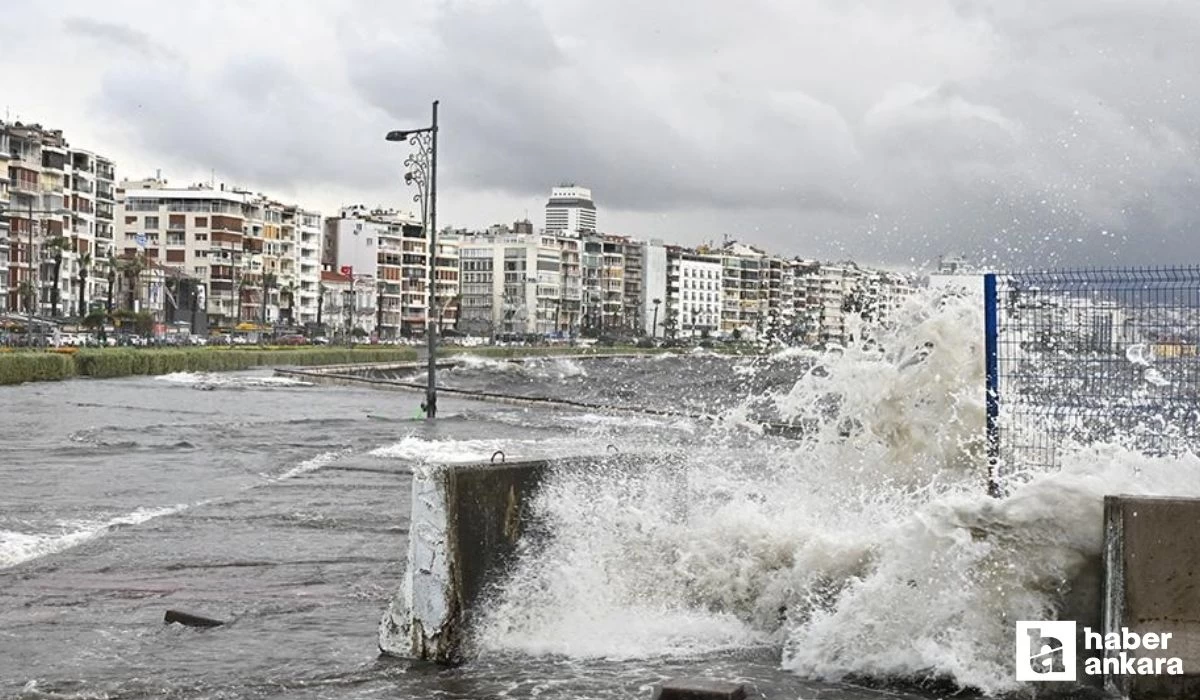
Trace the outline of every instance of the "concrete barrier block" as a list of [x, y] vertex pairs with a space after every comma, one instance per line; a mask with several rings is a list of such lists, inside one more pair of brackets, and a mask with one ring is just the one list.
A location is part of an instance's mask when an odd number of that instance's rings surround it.
[[463, 661], [469, 623], [489, 587], [503, 575], [514, 558], [520, 538], [534, 526], [531, 510], [533, 498], [551, 470], [581, 470], [597, 476], [644, 472], [646, 464], [654, 461], [646, 456], [617, 454], [601, 457], [422, 467], [413, 474], [411, 521], [407, 565], [400, 590], [381, 620], [379, 648], [385, 654], [452, 664]]
[[[1108, 496], [1105, 500], [1105, 575], [1103, 597], [1103, 629], [1105, 636], [1125, 633], [1170, 635], [1167, 647], [1154, 650], [1141, 649], [1136, 652], [1139, 657], [1181, 659], [1183, 675], [1158, 674], [1152, 675], [1105, 674], [1105, 687], [1133, 700], [1156, 698], [1200, 698], [1200, 499], [1160, 497]], [[1105, 650], [1106, 660], [1119, 652]]]
[[664, 682], [654, 691], [653, 700], [744, 700], [749, 696], [745, 685], [738, 683], [691, 678], [676, 678]]

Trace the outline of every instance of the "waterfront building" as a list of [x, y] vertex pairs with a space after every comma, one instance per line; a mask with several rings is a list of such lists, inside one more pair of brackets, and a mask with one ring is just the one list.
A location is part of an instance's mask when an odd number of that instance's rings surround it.
[[532, 335], [549, 336], [575, 332], [573, 328], [563, 326], [562, 298], [564, 248], [555, 235], [500, 233], [483, 233], [457, 238], [462, 295], [460, 331], [477, 336]]
[[369, 275], [326, 269], [320, 273], [318, 312], [320, 326], [327, 336], [344, 340], [364, 341], [377, 333], [378, 294], [374, 279]]
[[667, 306], [664, 310], [664, 334], [671, 337], [705, 337], [719, 335], [721, 328], [722, 303], [725, 298], [722, 281], [722, 257], [673, 246], [667, 249], [667, 283], [668, 291]]
[[[368, 209], [362, 205], [343, 208], [338, 217], [327, 219], [325, 230], [325, 265], [343, 274], [353, 274], [364, 280], [369, 279], [376, 283], [379, 337], [384, 339], [424, 337], [429, 313], [429, 269], [430, 261], [428, 239], [418, 218], [392, 209]], [[433, 319], [443, 329], [456, 327], [459, 308], [459, 267], [456, 235], [450, 233], [439, 236], [438, 250], [434, 258], [436, 283]]]
[[47, 129], [38, 124], [0, 121], [0, 165], [7, 177], [0, 191], [0, 254], [5, 262], [0, 263], [0, 303], [8, 310], [63, 318], [77, 317], [94, 305], [106, 283], [102, 262], [112, 253], [114, 226], [114, 163], [108, 158], [88, 150], [70, 146], [61, 130]]
[[285, 204], [255, 192], [204, 183], [175, 188], [158, 174], [154, 178], [123, 182], [117, 192], [117, 217], [116, 256], [126, 268], [133, 261], [144, 260], [139, 266], [150, 270], [156, 263], [164, 269], [168, 308], [160, 309], [162, 316], [174, 315], [181, 303], [179, 289], [196, 289], [205, 298], [202, 306], [208, 325], [221, 328], [272, 327], [301, 328], [316, 321], [320, 270], [320, 214], [297, 205]]

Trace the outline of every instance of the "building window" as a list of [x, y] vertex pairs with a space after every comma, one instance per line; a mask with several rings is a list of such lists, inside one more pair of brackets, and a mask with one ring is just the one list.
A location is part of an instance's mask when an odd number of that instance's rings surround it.
[[145, 221], [144, 228], [152, 230], [157, 230], [159, 227], [159, 218], [156, 216], [145, 216]]

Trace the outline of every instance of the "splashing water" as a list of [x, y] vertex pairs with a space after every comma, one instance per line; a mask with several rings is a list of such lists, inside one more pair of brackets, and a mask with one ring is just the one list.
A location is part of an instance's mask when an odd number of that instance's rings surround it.
[[1200, 495], [1200, 458], [1151, 458], [1117, 445], [1094, 445], [1066, 458], [1060, 471], [1033, 474], [1002, 501], [984, 495], [982, 317], [976, 299], [919, 294], [895, 312], [893, 325], [856, 329], [859, 342], [823, 353], [786, 350], [779, 359], [810, 353], [812, 365], [790, 388], [767, 397], [782, 418], [807, 427], [802, 441], [734, 446], [718, 430], [701, 434], [682, 471], [655, 467], [642, 474], [555, 474], [534, 503], [544, 535], [527, 547], [478, 624], [476, 643], [482, 653], [511, 651], [584, 657], [625, 658], [704, 653], [767, 643], [782, 649], [782, 667], [810, 677], [944, 678], [991, 693], [1015, 690], [1011, 667], [1013, 620], [1055, 617], [1090, 621], [1098, 607], [1103, 495], [1110, 493]]

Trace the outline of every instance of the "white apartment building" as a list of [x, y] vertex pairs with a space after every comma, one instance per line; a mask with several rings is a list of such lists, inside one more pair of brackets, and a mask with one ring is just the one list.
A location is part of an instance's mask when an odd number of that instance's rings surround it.
[[434, 257], [436, 281], [434, 314], [427, 313], [430, 306], [428, 241], [419, 218], [395, 210], [371, 209], [358, 205], [341, 209], [338, 217], [326, 220], [324, 262], [327, 267], [335, 271], [373, 280], [377, 293], [378, 329], [380, 337], [386, 339], [424, 336], [429, 321], [438, 322], [442, 330], [455, 327], [459, 306], [459, 266], [457, 245], [453, 237], [439, 237], [438, 250]]
[[286, 301], [292, 305], [291, 314], [296, 325], [307, 327], [316, 323], [318, 301], [321, 278], [322, 217], [319, 212], [306, 210], [292, 204], [283, 209], [283, 224], [285, 235], [290, 231], [292, 237], [295, 263], [293, 276], [290, 280], [291, 290], [285, 284]]
[[329, 336], [341, 339], [352, 339], [363, 340], [376, 334], [378, 330], [376, 325], [378, 294], [373, 278], [342, 273], [337, 271], [325, 270], [320, 273], [320, 295], [318, 299], [318, 322]]
[[545, 229], [546, 233], [567, 232], [577, 234], [581, 232], [595, 232], [597, 228], [596, 209], [590, 188], [580, 187], [572, 183], [552, 188], [551, 195], [545, 207]]
[[[4, 278], [5, 305], [10, 311], [34, 312], [44, 316], [77, 317], [103, 298], [105, 272], [97, 261], [106, 260], [112, 249], [114, 205], [114, 166], [110, 159], [69, 145], [60, 130], [50, 130], [34, 124], [0, 122], [0, 149], [7, 183], [0, 190], [0, 201], [5, 209]], [[31, 295], [35, 300], [31, 307], [27, 300]]]
[[510, 234], [494, 235], [463, 236], [458, 242], [461, 269], [462, 303], [460, 329], [465, 333], [482, 336], [517, 334], [555, 335], [565, 331], [560, 324], [562, 313], [563, 250], [554, 236]]
[[669, 295], [666, 312], [668, 320], [663, 321], [665, 334], [677, 337], [699, 337], [718, 334], [721, 330], [723, 291], [723, 266], [721, 257], [673, 247], [667, 255], [667, 275]]

